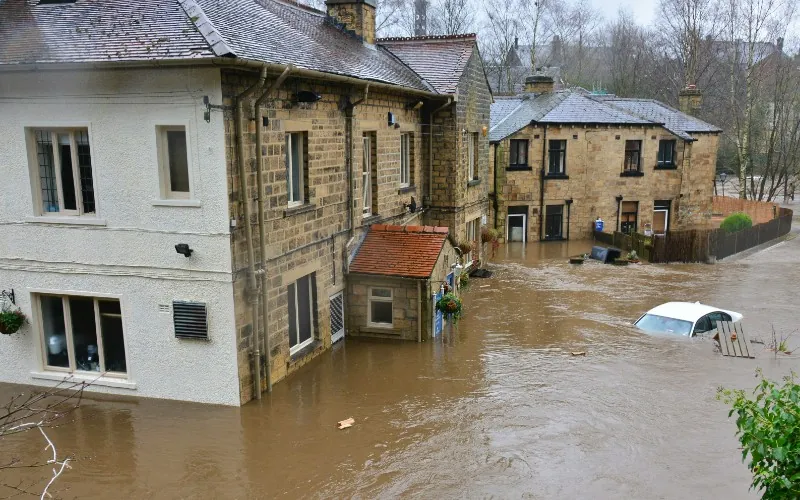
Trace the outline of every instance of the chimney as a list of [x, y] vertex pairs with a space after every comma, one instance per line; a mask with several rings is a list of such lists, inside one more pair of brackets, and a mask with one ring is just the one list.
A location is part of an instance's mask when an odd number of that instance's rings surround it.
[[376, 0], [326, 0], [327, 14], [331, 18], [338, 24], [342, 25], [344, 29], [352, 33], [360, 39], [369, 44], [374, 44], [376, 36], [375, 14], [376, 12]]
[[415, 18], [414, 31], [414, 36], [423, 36], [427, 35], [427, 25], [426, 21], [427, 5], [427, 0], [414, 0], [414, 14]]
[[514, 48], [517, 49], [519, 48], [518, 40], [519, 42], [518, 37], [515, 36], [514, 41]]
[[681, 112], [691, 115], [698, 111], [702, 105], [702, 94], [700, 90], [696, 88], [696, 85], [690, 84], [679, 92], [679, 108]]
[[554, 35], [551, 46], [551, 53], [550, 57], [552, 66], [561, 66], [561, 58], [563, 49], [561, 40], [558, 35]]
[[554, 81], [553, 77], [545, 75], [534, 75], [526, 78], [524, 88], [526, 93], [538, 93], [536, 94], [551, 92], [554, 90]]
[[778, 54], [779, 52], [779, 54], [783, 52], [784, 40], [784, 38], [780, 37], [778, 39], [777, 37], [776, 50]]

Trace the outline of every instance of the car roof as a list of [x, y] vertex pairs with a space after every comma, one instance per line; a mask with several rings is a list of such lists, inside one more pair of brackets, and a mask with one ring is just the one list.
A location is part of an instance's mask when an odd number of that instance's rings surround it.
[[678, 319], [694, 323], [703, 316], [709, 313], [719, 311], [727, 313], [731, 315], [733, 320], [737, 321], [741, 319], [742, 315], [738, 313], [695, 302], [669, 302], [660, 305], [648, 311], [647, 314], [650, 314]]

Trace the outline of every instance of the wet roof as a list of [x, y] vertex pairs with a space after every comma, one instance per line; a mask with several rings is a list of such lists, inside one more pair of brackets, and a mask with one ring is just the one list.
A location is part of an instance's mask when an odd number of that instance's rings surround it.
[[697, 119], [656, 101], [648, 99], [626, 99], [613, 96], [596, 96], [573, 90], [537, 94], [523, 94], [509, 98], [497, 97], [491, 108], [489, 138], [494, 142], [502, 140], [532, 123], [567, 124], [655, 125], [662, 126], [677, 136], [687, 140], [693, 140], [692, 133], [701, 132], [720, 132], [719, 128]]
[[472, 34], [464, 35], [386, 38], [377, 40], [378, 44], [385, 47], [428, 82], [440, 93], [451, 94], [457, 92], [458, 84], [476, 47], [476, 35]]
[[431, 276], [448, 234], [448, 227], [418, 226], [372, 225], [350, 266], [350, 273], [416, 278], [421, 279]]
[[[97, 0], [78, 0], [74, 3], [41, 5], [35, 0], [0, 0], [0, 37], [3, 41], [3, 49], [0, 53], [0, 65], [64, 63], [130, 62], [140, 61], [203, 59], [226, 57], [278, 64], [293, 64], [297, 67], [433, 92], [435, 87], [381, 45], [370, 46], [334, 25], [325, 13], [289, 1], [271, 0]], [[431, 57], [427, 63], [449, 67], [453, 62]]]

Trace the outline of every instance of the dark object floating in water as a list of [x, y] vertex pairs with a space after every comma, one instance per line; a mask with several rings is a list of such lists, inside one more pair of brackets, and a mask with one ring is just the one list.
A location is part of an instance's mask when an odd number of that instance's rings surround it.
[[488, 278], [492, 277], [493, 273], [494, 272], [484, 269], [476, 269], [470, 273], [471, 278], [472, 277], [483, 278]]
[[598, 246], [593, 246], [591, 251], [590, 258], [606, 263], [613, 263], [617, 259], [621, 257], [622, 250], [614, 248], [609, 248]]
[[584, 260], [585, 260], [584, 256], [580, 255], [576, 256], [573, 256], [569, 258], [569, 263], [574, 264], [583, 264]]

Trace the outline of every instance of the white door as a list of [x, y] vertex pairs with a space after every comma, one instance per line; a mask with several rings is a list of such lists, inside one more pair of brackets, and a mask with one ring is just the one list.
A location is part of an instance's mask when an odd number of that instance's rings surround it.
[[344, 338], [345, 333], [344, 322], [344, 311], [343, 292], [340, 292], [330, 297], [331, 336], [331, 342], [334, 343]]
[[527, 216], [524, 214], [510, 214], [507, 218], [507, 241], [512, 242], [526, 242], [526, 222]]

